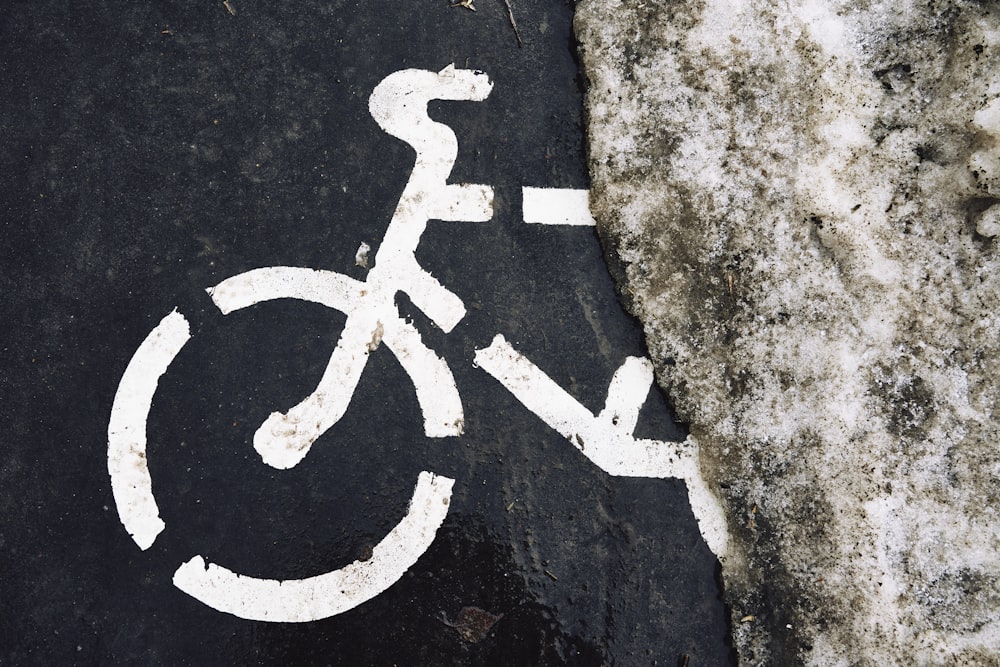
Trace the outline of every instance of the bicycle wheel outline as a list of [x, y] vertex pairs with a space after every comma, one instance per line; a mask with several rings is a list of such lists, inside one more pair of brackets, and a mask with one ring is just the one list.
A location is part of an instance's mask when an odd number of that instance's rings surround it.
[[[281, 622], [309, 622], [341, 613], [377, 596], [399, 580], [429, 547], [449, 510], [453, 479], [422, 470], [406, 514], [374, 548], [372, 557], [313, 577], [294, 580], [263, 579], [235, 573], [219, 565], [207, 564], [199, 554], [180, 566], [172, 579], [176, 587], [212, 608], [247, 619]], [[108, 466], [114, 498], [122, 524], [141, 550], [147, 550], [166, 526], [159, 515], [146, 458], [146, 424], [159, 381], [191, 336], [187, 319], [174, 308], [146, 337], [127, 365], [114, 398], [108, 430]], [[292, 267], [267, 267], [238, 274], [207, 290], [224, 315], [258, 303], [283, 298], [293, 298], [336, 308], [350, 317], [365, 309], [365, 283], [334, 272]], [[461, 403], [450, 367], [423, 344], [418, 332], [395, 312], [382, 314], [390, 335], [381, 337], [413, 380], [418, 397], [442, 394], [441, 375], [447, 378], [445, 393], [452, 393], [459, 409], [454, 424], [461, 424]], [[425, 413], [425, 431], [431, 437], [449, 434], [437, 432]], [[432, 370], [428, 376], [410, 372], [423, 366]], [[402, 343], [418, 343], [418, 356]], [[246, 289], [254, 285], [265, 285], [265, 290]], [[367, 355], [377, 347], [377, 343], [362, 352]], [[427, 386], [429, 376], [434, 377], [434, 386]]]

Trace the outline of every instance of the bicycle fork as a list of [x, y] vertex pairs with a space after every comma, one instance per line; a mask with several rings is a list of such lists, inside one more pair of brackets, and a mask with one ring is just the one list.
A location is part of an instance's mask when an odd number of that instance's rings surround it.
[[[493, 189], [485, 185], [446, 183], [458, 154], [458, 141], [452, 129], [429, 118], [426, 106], [431, 99], [482, 101], [493, 88], [486, 74], [471, 70], [458, 70], [452, 65], [437, 73], [414, 69], [397, 72], [384, 79], [373, 91], [369, 104], [370, 113], [384, 131], [410, 144], [416, 151], [415, 164], [365, 282], [360, 282], [335, 273], [336, 289], [350, 293], [338, 307], [347, 314], [347, 323], [315, 391], [285, 413], [273, 412], [254, 434], [254, 447], [266, 464], [279, 469], [291, 468], [301, 461], [317, 439], [343, 417], [371, 353], [384, 341], [413, 380], [424, 418], [427, 437], [460, 436], [464, 426], [462, 404], [448, 364], [424, 345], [418, 332], [399, 315], [394, 296], [401, 290], [447, 334], [465, 315], [464, 303], [418, 264], [414, 254], [429, 220], [484, 222], [492, 219]], [[213, 290], [213, 298], [225, 288], [224, 284]]]

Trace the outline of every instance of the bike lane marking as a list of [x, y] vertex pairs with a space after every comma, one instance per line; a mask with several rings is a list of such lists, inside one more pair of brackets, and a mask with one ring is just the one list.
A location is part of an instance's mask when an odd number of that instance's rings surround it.
[[[224, 315], [272, 299], [293, 298], [322, 304], [347, 314], [347, 322], [317, 390], [286, 413], [273, 413], [254, 435], [254, 446], [265, 463], [280, 469], [292, 468], [305, 456], [316, 437], [337, 421], [347, 408], [371, 352], [384, 341], [412, 378], [424, 419], [426, 436], [441, 437], [463, 433], [463, 410], [457, 387], [447, 363], [424, 345], [419, 331], [400, 317], [393, 298], [401, 289], [446, 332], [465, 316], [464, 303], [415, 262], [414, 252], [429, 219], [483, 221], [492, 218], [492, 190], [486, 186], [445, 184], [458, 146], [452, 130], [427, 118], [427, 99], [483, 99], [492, 86], [484, 73], [447, 68], [439, 73], [408, 69], [388, 76], [371, 96], [371, 113], [384, 129], [417, 149], [416, 165], [365, 282], [334, 272], [292, 267], [266, 267], [236, 275], [207, 290]], [[476, 351], [475, 362], [602, 470], [617, 476], [684, 479], [699, 528], [711, 550], [721, 559], [726, 551], [726, 526], [721, 510], [700, 476], [695, 440], [673, 443], [634, 438], [632, 434], [654, 378], [649, 360], [630, 356], [612, 377], [604, 410], [595, 416], [498, 335], [488, 348]], [[196, 556], [176, 569], [174, 585], [210, 607], [247, 619], [299, 623], [339, 614], [376, 596], [401, 578], [431, 544], [448, 511], [454, 480], [422, 471], [405, 517], [379, 543], [370, 559], [305, 579], [275, 580], [242, 575]], [[146, 422], [158, 382], [191, 334], [186, 319], [174, 310], [144, 339], [122, 377], [109, 426], [109, 469], [122, 522], [141, 549], [147, 549], [164, 528], [155, 500], [146, 459]], [[593, 226], [586, 189], [524, 187], [524, 222], [551, 225]]]
[[369, 559], [356, 561], [344, 567], [318, 576], [294, 580], [263, 579], [235, 573], [221, 566], [205, 562], [202, 556], [195, 556], [177, 569], [172, 580], [176, 587], [212, 608], [249, 620], [296, 623], [322, 619], [347, 611], [380, 594], [400, 579], [429, 547], [447, 513], [454, 480], [425, 471], [420, 473], [406, 516], [375, 546]]
[[589, 190], [584, 189], [531, 187], [525, 186], [522, 190], [522, 205], [524, 222], [532, 224], [584, 226], [596, 226], [596, 222], [589, 209]]
[[141, 550], [148, 549], [165, 527], [152, 492], [152, 482], [146, 458], [146, 421], [159, 380], [180, 350], [190, 338], [190, 327], [183, 315], [174, 310], [159, 323], [142, 342], [126, 367], [114, 399], [108, 430], [108, 469], [111, 477], [113, 494], [121, 522]]
[[728, 531], [722, 507], [708, 489], [698, 467], [698, 444], [690, 437], [683, 442], [668, 442], [634, 438], [632, 434], [641, 408], [654, 381], [652, 365], [647, 358], [629, 357], [612, 377], [604, 410], [595, 416], [533, 363], [513, 348], [502, 335], [497, 335], [489, 347], [476, 351], [475, 363], [497, 380], [527, 408], [564, 437], [579, 451], [604, 471], [615, 476], [663, 478], [677, 478], [685, 481], [691, 505], [701, 533], [710, 549], [722, 561], [728, 551]]

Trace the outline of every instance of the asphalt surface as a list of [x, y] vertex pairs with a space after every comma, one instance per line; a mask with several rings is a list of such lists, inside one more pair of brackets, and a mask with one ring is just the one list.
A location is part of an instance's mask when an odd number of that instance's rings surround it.
[[[383, 665], [729, 664], [732, 658], [714, 558], [700, 538], [681, 480], [610, 478], [473, 363], [475, 353], [500, 333], [592, 412], [601, 410], [612, 375], [628, 355], [644, 355], [642, 333], [617, 300], [594, 229], [523, 223], [522, 186], [586, 188], [581, 76], [574, 58], [571, 3], [511, 1], [517, 35], [502, 1], [477, 0], [475, 11], [441, 2], [228, 2], [91, 3], [13, 2], [0, 19], [0, 225], [0, 321], [4, 322], [0, 402], [5, 436], [0, 457], [0, 664], [214, 664], [227, 663]], [[484, 102], [433, 102], [429, 114], [454, 129], [460, 146], [451, 182], [490, 184], [495, 190], [494, 217], [487, 223], [430, 221], [417, 250], [417, 261], [465, 303], [466, 317], [447, 335], [402, 293], [396, 304], [453, 372], [464, 405], [465, 433], [450, 438], [426, 438], [412, 382], [385, 345], [374, 351], [346, 414], [293, 470], [264, 466], [251, 445], [254, 430], [272, 411], [291, 407], [315, 387], [347, 318], [335, 309], [293, 300], [270, 301], [223, 317], [204, 290], [228, 277], [265, 266], [303, 266], [366, 278], [354, 255], [363, 241], [377, 250], [413, 165], [413, 149], [380, 129], [367, 110], [370, 92], [386, 75], [408, 67], [437, 71], [450, 64], [487, 72], [495, 87]], [[247, 575], [277, 579], [308, 577], [364, 558], [406, 511], [417, 474], [424, 469], [456, 479], [449, 512], [427, 553], [389, 590], [344, 614], [306, 623], [253, 622], [209, 608], [172, 585], [173, 571], [195, 553]], [[158, 322], [175, 308], [189, 319], [192, 337], [161, 379], [148, 420], [148, 465], [165, 530], [149, 550], [139, 550], [119, 520], [108, 471], [108, 423], [115, 392], [133, 353]], [[668, 441], [685, 437], [656, 389], [641, 411], [636, 436]]]

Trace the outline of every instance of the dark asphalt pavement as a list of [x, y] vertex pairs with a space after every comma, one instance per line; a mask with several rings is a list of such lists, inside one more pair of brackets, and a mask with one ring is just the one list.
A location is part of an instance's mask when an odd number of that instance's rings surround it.
[[[629, 355], [644, 355], [642, 333], [617, 300], [593, 227], [525, 224], [521, 187], [586, 188], [581, 77], [574, 59], [571, 2], [511, 0], [519, 41], [502, 0], [476, 0], [475, 11], [441, 2], [54, 2], [10, 2], [0, 19], [0, 270], [3, 368], [0, 374], [4, 444], [0, 451], [0, 664], [676, 665], [721, 665], [732, 661], [715, 559], [700, 538], [681, 480], [611, 478], [472, 362], [499, 333], [591, 411], [600, 411], [613, 374]], [[363, 241], [377, 251], [413, 165], [413, 149], [381, 130], [369, 114], [368, 97], [382, 78], [405, 67], [438, 71], [450, 64], [486, 72], [495, 86], [485, 102], [431, 102], [430, 116], [454, 129], [460, 149], [450, 182], [493, 185], [495, 214], [490, 222], [429, 222], [416, 260], [463, 301], [468, 314], [447, 334], [400, 292], [396, 305], [453, 372], [466, 417], [462, 436], [427, 438], [411, 380], [385, 345], [373, 352], [346, 414], [296, 467], [287, 471], [265, 466], [252, 447], [253, 432], [273, 410], [289, 408], [315, 388], [347, 319], [337, 310], [295, 300], [269, 301], [223, 317], [204, 290], [226, 278], [264, 266], [308, 266], [366, 279], [354, 255]], [[427, 552], [388, 591], [340, 615], [304, 623], [252, 622], [208, 607], [172, 585], [175, 568], [195, 554], [255, 577], [295, 580], [363, 560], [403, 515], [422, 469], [455, 479], [448, 515]], [[141, 551], [120, 522], [108, 472], [108, 424], [115, 393], [129, 360], [148, 333], [175, 308], [189, 319], [192, 337], [160, 380], [148, 421], [148, 467], [165, 529], [151, 549]], [[684, 439], [661, 394], [654, 389], [640, 414], [636, 436], [660, 440]]]

